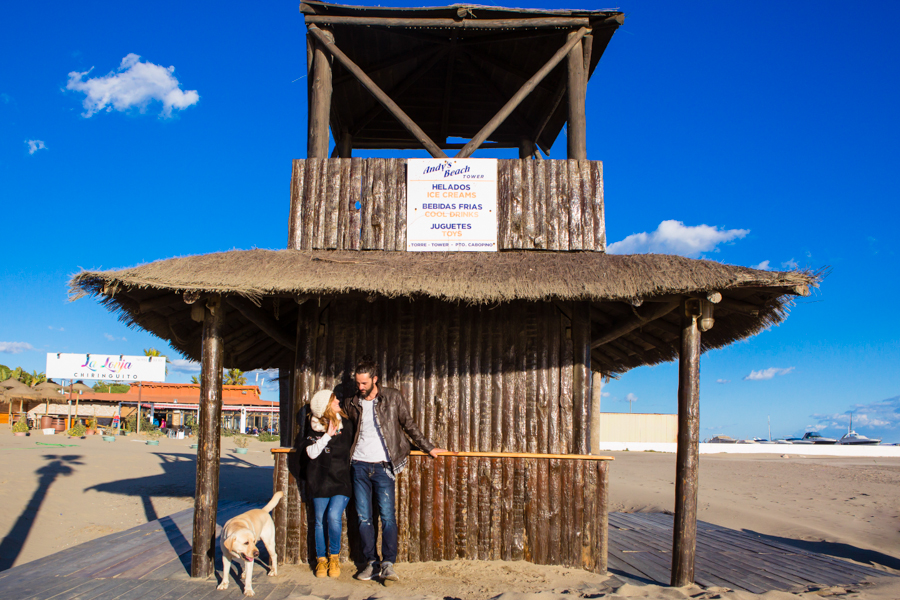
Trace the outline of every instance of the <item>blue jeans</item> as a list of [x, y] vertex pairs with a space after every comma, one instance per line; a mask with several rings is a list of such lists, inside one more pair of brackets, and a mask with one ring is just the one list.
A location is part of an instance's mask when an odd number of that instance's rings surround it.
[[396, 562], [398, 547], [398, 530], [395, 515], [395, 482], [386, 472], [383, 463], [369, 463], [353, 461], [351, 465], [352, 479], [357, 512], [358, 512], [360, 536], [363, 554], [367, 562], [377, 561], [376, 546], [377, 533], [375, 529], [372, 513], [373, 503], [377, 505], [378, 513], [382, 526], [382, 555], [385, 562]]
[[326, 550], [323, 520], [327, 519], [329, 550], [328, 554], [339, 554], [341, 545], [342, 521], [342, 515], [349, 501], [349, 496], [336, 495], [329, 498], [313, 498], [313, 502], [315, 514], [315, 544], [317, 557], [327, 557]]

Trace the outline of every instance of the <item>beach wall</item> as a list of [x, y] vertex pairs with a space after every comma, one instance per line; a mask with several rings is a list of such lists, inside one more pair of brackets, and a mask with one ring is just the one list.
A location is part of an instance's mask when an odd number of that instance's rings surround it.
[[[877, 445], [871, 446], [806, 445], [780, 444], [737, 444], [699, 443], [699, 454], [788, 454], [798, 456], [874, 457], [900, 457], [900, 446]], [[669, 453], [675, 453], [677, 444], [672, 443], [610, 442], [600, 442], [597, 452], [610, 451], [647, 451]]]

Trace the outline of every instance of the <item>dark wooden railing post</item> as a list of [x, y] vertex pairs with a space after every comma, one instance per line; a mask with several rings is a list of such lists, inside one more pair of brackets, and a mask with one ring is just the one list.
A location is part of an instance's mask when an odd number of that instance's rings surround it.
[[207, 299], [203, 319], [201, 361], [199, 423], [191, 566], [191, 577], [206, 577], [214, 572], [216, 524], [219, 482], [220, 436], [220, 417], [222, 409], [223, 338], [222, 334], [225, 306], [218, 295]]
[[[586, 86], [587, 80], [584, 70], [585, 55], [582, 42], [580, 38], [571, 49], [567, 55], [568, 90], [567, 157], [571, 159], [586, 160]], [[570, 39], [577, 34], [573, 32], [568, 35]]]
[[700, 315], [700, 299], [685, 299], [681, 307], [681, 346], [679, 356], [678, 415], [678, 433], [676, 467], [675, 510], [673, 544], [673, 559], [671, 575], [671, 586], [681, 587], [693, 583], [696, 545], [698, 488], [699, 484], [699, 384], [700, 330], [698, 322]]

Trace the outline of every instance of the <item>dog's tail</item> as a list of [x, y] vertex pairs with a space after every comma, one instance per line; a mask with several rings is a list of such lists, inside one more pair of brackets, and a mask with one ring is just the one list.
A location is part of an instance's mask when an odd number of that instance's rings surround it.
[[271, 512], [279, 502], [283, 496], [283, 492], [277, 490], [267, 505], [261, 509], [267, 512]]

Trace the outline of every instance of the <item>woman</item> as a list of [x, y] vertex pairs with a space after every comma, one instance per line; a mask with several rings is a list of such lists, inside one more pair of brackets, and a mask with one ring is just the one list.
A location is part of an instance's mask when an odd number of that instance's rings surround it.
[[[307, 492], [312, 499], [315, 513], [316, 577], [340, 577], [339, 553], [341, 544], [342, 516], [349, 501], [352, 487], [350, 473], [350, 451], [353, 439], [352, 424], [340, 407], [340, 402], [334, 394], [326, 389], [315, 393], [310, 403], [310, 416], [304, 443], [307, 460], [305, 474]], [[327, 522], [328, 546], [326, 557], [325, 528]]]

